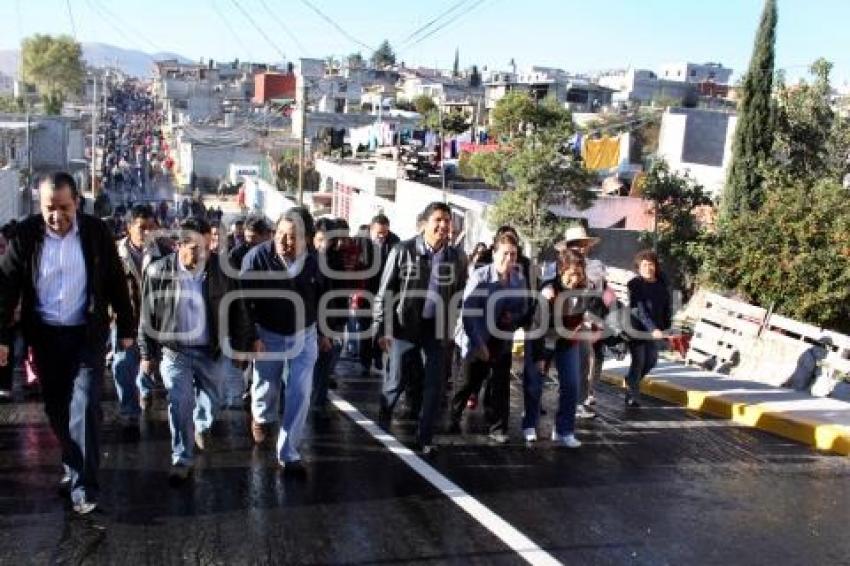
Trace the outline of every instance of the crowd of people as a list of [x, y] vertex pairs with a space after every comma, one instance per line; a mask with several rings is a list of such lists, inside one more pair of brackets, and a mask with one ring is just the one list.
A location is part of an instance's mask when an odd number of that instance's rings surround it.
[[133, 83], [128, 83], [112, 90], [107, 102], [108, 106], [100, 125], [99, 140], [103, 153], [101, 174], [105, 188], [123, 201], [135, 200], [147, 193], [151, 193], [160, 180], [170, 177], [173, 164], [167, 154], [167, 145], [160, 127], [162, 119], [161, 112], [156, 108], [152, 97]]
[[21, 221], [0, 243], [0, 367], [5, 373], [13, 364], [16, 330], [29, 348], [50, 424], [62, 447], [63, 485], [77, 513], [95, 509], [98, 489], [100, 397], [108, 349], [118, 400], [121, 427], [137, 432], [140, 415], [152, 407], [157, 381], [165, 387], [171, 442], [171, 482], [178, 486], [191, 477], [196, 450], [209, 450], [216, 442], [212, 426], [221, 410], [249, 407], [252, 440], [263, 447], [276, 439], [276, 457], [286, 474], [305, 473], [302, 445], [309, 413], [325, 418], [337, 362], [344, 351], [358, 358], [364, 374], [382, 376], [378, 422], [389, 428], [402, 396], [418, 421], [416, 447], [425, 456], [433, 453], [443, 407], [447, 407], [448, 433], [462, 433], [463, 413], [482, 401], [490, 441], [501, 444], [509, 440], [511, 372], [516, 331], [524, 330], [522, 438], [527, 442], [538, 441], [543, 384], [552, 365], [560, 388], [552, 438], [559, 445], [577, 449], [576, 418], [593, 418], [594, 387], [606, 346], [626, 345], [632, 356], [625, 407], [639, 407], [641, 380], [657, 361], [657, 342], [670, 325], [670, 298], [654, 252], [641, 252], [634, 261], [638, 276], [629, 283], [629, 309], [623, 309], [606, 283], [605, 265], [588, 257], [596, 241], [580, 227], [571, 227], [557, 247], [556, 269], [544, 278], [524, 252], [517, 230], [502, 226], [490, 245], [478, 244], [469, 256], [451, 242], [451, 209], [441, 201], [429, 204], [420, 214], [418, 235], [403, 242], [391, 232], [389, 218], [379, 214], [353, 234], [345, 219], [312, 216], [304, 207], [291, 208], [272, 224], [258, 215], [239, 220], [226, 235], [220, 222], [210, 222], [208, 212], [182, 215], [177, 230], [161, 230], [155, 209], [137, 204], [128, 211], [126, 235], [117, 240], [107, 224], [78, 210], [78, 191], [73, 177], [61, 172], [39, 181], [41, 213]]

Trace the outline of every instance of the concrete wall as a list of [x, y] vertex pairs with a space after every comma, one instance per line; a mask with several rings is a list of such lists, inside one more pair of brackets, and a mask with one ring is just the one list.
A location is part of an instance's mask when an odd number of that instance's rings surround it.
[[[218, 147], [193, 144], [191, 148], [193, 169], [200, 182], [207, 181], [215, 181], [220, 177], [227, 175], [230, 164], [259, 165], [265, 160], [264, 155], [253, 149], [242, 147]], [[191, 175], [191, 166], [188, 171], [184, 168], [187, 178]]]
[[493, 234], [486, 222], [487, 203], [464, 195], [449, 192], [444, 195], [443, 190], [420, 183], [403, 179], [397, 179], [395, 198], [383, 198], [375, 194], [376, 176], [366, 168], [350, 164], [341, 164], [323, 160], [317, 160], [317, 168], [322, 178], [321, 186], [324, 191], [332, 186], [338, 195], [341, 191], [338, 184], [353, 188], [347, 220], [353, 229], [362, 224], [367, 224], [376, 213], [383, 212], [391, 220], [391, 229], [403, 239], [416, 235], [416, 219], [420, 212], [431, 202], [445, 200], [453, 210], [458, 223], [462, 223], [466, 233], [464, 243], [468, 250], [476, 241], [489, 241]]
[[69, 125], [64, 120], [39, 117], [37, 121], [40, 126], [32, 131], [32, 164], [34, 169], [68, 169], [68, 159]]
[[5, 169], [0, 171], [0, 225], [4, 224], [10, 220], [19, 218], [20, 214], [21, 200], [18, 192], [19, 172], [15, 169]]
[[601, 238], [600, 242], [593, 248], [592, 257], [601, 261], [608, 266], [626, 270], [634, 270], [633, 260], [637, 252], [646, 248], [639, 241], [640, 235], [644, 232], [636, 230], [604, 229], [590, 229], [590, 234]]
[[705, 187], [706, 191], [714, 197], [719, 197], [725, 183], [726, 173], [731, 160], [731, 152], [734, 133], [737, 122], [737, 116], [725, 112], [699, 109], [671, 109], [663, 114], [659, 140], [659, 155], [667, 161], [672, 170], [682, 173], [687, 173]]

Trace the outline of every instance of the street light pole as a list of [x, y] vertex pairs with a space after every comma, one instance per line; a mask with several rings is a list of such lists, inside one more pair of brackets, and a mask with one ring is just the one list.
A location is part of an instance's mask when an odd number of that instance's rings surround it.
[[93, 197], [97, 198], [96, 177], [96, 158], [97, 136], [97, 115], [98, 111], [97, 96], [97, 76], [95, 71], [93, 71], [93, 86], [92, 115], [92, 132], [91, 155], [91, 188]]
[[304, 147], [306, 135], [306, 116], [307, 92], [306, 77], [302, 76], [302, 97], [300, 109], [301, 129], [299, 141], [299, 159], [298, 182], [298, 204], [303, 206], [303, 198], [305, 166], [305, 152]]

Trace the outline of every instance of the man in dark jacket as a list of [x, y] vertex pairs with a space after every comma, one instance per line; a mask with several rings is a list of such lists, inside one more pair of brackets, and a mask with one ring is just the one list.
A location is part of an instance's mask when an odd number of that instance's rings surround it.
[[[134, 327], [137, 328], [141, 309], [141, 291], [143, 275], [150, 263], [168, 254], [165, 248], [149, 238], [152, 231], [156, 229], [156, 222], [153, 210], [148, 205], [137, 205], [131, 210], [127, 237], [117, 243], [118, 255], [121, 260], [134, 318]], [[119, 415], [124, 427], [137, 427], [140, 409], [145, 410], [150, 406], [153, 384], [151, 376], [140, 372], [140, 360], [137, 346], [123, 350], [113, 338], [113, 354], [112, 371], [119, 402]]]
[[[370, 272], [375, 273], [366, 280], [365, 290], [368, 292], [364, 295], [368, 301], [376, 295], [379, 289], [382, 274], [390, 252], [400, 241], [397, 235], [390, 231], [390, 220], [383, 214], [379, 214], [372, 218], [369, 228], [369, 237], [360, 239], [360, 247], [363, 255], [361, 263]], [[364, 375], [369, 373], [374, 362], [380, 364], [380, 354], [375, 349], [374, 339], [364, 338], [359, 341], [360, 348], [359, 355]], [[373, 321], [371, 317], [358, 319], [359, 326], [361, 330], [373, 327]], [[371, 303], [366, 308], [374, 308]]]
[[[252, 394], [252, 435], [257, 444], [263, 444], [270, 434], [272, 425], [280, 420], [277, 448], [278, 463], [289, 473], [302, 474], [305, 470], [299, 450], [310, 405], [314, 367], [320, 350], [327, 351], [333, 346], [328, 338], [320, 335], [317, 329], [318, 306], [321, 296], [328, 288], [327, 280], [320, 270], [316, 255], [307, 244], [314, 236], [313, 218], [305, 208], [295, 207], [286, 212], [278, 221], [273, 239], [253, 248], [243, 260], [242, 279], [249, 311], [256, 325], [259, 355], [254, 363]], [[287, 371], [283, 400], [283, 406], [279, 406], [285, 371]]]
[[[222, 376], [228, 335], [236, 352], [247, 352], [254, 340], [253, 328], [238, 293], [237, 281], [224, 273], [220, 265], [218, 255], [209, 253], [210, 225], [204, 219], [190, 218], [181, 223], [177, 251], [151, 264], [146, 272], [143, 285], [141, 323], [139, 329], [139, 341], [143, 372], [150, 373], [154, 360], [161, 358], [160, 371], [168, 393], [168, 415], [172, 438], [172, 464], [170, 479], [173, 483], [183, 482], [191, 474], [195, 444], [201, 450], [209, 447], [209, 433], [219, 404], [218, 393]], [[226, 319], [221, 319], [222, 301], [230, 302]]]
[[36, 369], [41, 380], [45, 409], [52, 429], [60, 442], [65, 473], [59, 486], [70, 491], [74, 510], [82, 515], [95, 509], [98, 488], [100, 397], [107, 340], [110, 332], [110, 307], [115, 314], [118, 340], [122, 348], [132, 348], [135, 329], [123, 272], [112, 235], [106, 225], [95, 217], [78, 213], [78, 192], [74, 179], [66, 173], [57, 173], [39, 182], [41, 214], [32, 216], [20, 223], [7, 253], [0, 258], [0, 366], [8, 365], [11, 339], [8, 330], [16, 305], [21, 302], [21, 326], [27, 343], [31, 345]]
[[389, 367], [384, 380], [379, 419], [384, 426], [388, 426], [395, 406], [405, 387], [409, 372], [403, 371], [402, 358], [411, 351], [419, 354], [418, 359], [424, 362], [423, 398], [419, 421], [418, 442], [424, 455], [433, 452], [433, 429], [438, 413], [447, 351], [458, 316], [458, 306], [454, 295], [464, 287], [466, 279], [465, 259], [455, 247], [449, 245], [447, 237], [451, 220], [451, 211], [445, 203], [433, 202], [427, 206], [420, 216], [423, 220], [422, 233], [397, 245], [389, 254], [373, 309], [374, 328], [380, 347], [389, 353]]

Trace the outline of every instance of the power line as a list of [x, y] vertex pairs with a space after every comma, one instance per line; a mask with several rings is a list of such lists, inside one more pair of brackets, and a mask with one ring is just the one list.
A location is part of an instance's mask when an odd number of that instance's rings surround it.
[[350, 34], [332, 19], [320, 10], [308, 0], [301, 0], [303, 4], [304, 4], [317, 14], [320, 17], [328, 23], [347, 39], [373, 52], [377, 50], [373, 47], [368, 45], [354, 37]]
[[66, 5], [71, 26], [73, 36], [76, 41], [77, 38], [77, 31], [70, 2], [70, 0], [66, 0]]
[[236, 41], [250, 59], [254, 59], [253, 55], [247, 45], [243, 42], [241, 37], [230, 24], [227, 19], [216, 4], [216, 0], [211, 0], [210, 4], [224, 25], [236, 40]]
[[422, 26], [421, 26], [401, 41], [402, 44], [406, 43], [421, 33], [425, 31], [441, 19], [455, 11], [470, 0], [460, 0], [438, 15]]
[[[113, 29], [131, 45], [138, 45], [138, 42], [125, 33], [121, 27], [105, 17], [94, 3], [94, 0], [86, 0], [89, 7], [96, 17]], [[104, 15], [107, 12], [103, 12]]]
[[405, 49], [409, 49], [418, 45], [428, 39], [448, 26], [460, 20], [464, 16], [477, 8], [488, 0], [479, 0], [459, 13], [452, 19], [442, 24], [425, 35], [416, 40], [411, 44], [406, 46]]
[[230, 0], [234, 5], [245, 17], [249, 22], [258, 32], [276, 51], [278, 51], [282, 59], [285, 60], [286, 58], [285, 54], [278, 47], [267, 35], [256, 23], [251, 17], [247, 11], [246, 12], [236, 0]]
[[269, 7], [265, 0], [260, 0], [261, 4], [264, 8], [275, 21], [293, 41], [305, 56], [307, 54], [307, 50], [294, 33], [289, 28]]

